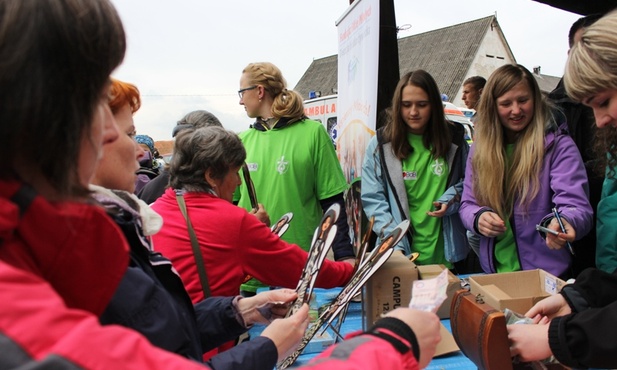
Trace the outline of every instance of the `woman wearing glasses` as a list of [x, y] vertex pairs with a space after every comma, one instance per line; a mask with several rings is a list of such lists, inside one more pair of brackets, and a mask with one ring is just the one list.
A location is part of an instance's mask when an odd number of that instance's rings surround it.
[[[298, 245], [305, 250], [309, 249], [313, 234], [325, 211], [334, 203], [340, 203], [342, 213], [336, 223], [338, 230], [332, 246], [336, 260], [352, 259], [354, 255], [348, 231], [343, 195], [347, 185], [330, 138], [321, 124], [306, 117], [301, 96], [288, 88], [279, 68], [271, 63], [250, 63], [243, 71], [240, 79], [239, 104], [244, 106], [248, 117], [256, 119], [250, 129], [240, 134], [247, 153], [246, 159], [258, 198], [269, 214], [276, 219], [288, 212], [293, 212], [294, 218], [283, 238], [287, 242]], [[235, 197], [239, 206], [251, 210], [246, 184], [242, 184], [240, 191]], [[259, 284], [254, 281], [242, 286], [245, 292], [254, 292]]]

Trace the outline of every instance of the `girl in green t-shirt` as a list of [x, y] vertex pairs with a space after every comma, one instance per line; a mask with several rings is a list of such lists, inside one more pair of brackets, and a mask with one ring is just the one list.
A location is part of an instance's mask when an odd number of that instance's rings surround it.
[[419, 253], [417, 264], [444, 264], [452, 269], [454, 263], [463, 260], [469, 251], [465, 232], [457, 212], [460, 199], [466, 159], [469, 147], [464, 139], [464, 127], [446, 120], [439, 90], [432, 76], [427, 71], [417, 70], [408, 73], [399, 81], [393, 97], [390, 115], [386, 124], [369, 143], [362, 170], [362, 200], [364, 209], [368, 217], [375, 216], [374, 230], [381, 236], [385, 235], [402, 220], [410, 219], [412, 231], [396, 247], [408, 255], [415, 251]]

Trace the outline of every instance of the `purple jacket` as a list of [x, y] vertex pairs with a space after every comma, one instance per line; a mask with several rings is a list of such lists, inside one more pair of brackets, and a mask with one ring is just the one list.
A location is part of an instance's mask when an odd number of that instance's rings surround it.
[[[588, 200], [588, 180], [581, 156], [573, 140], [561, 129], [549, 130], [545, 137], [545, 154], [540, 176], [540, 189], [527, 212], [516, 204], [510, 219], [518, 252], [520, 264], [523, 270], [540, 268], [558, 276], [568, 276], [571, 263], [571, 255], [567, 248], [553, 250], [548, 248], [543, 237], [535, 228], [535, 224], [542, 224], [553, 216], [551, 210], [554, 206], [558, 209], [562, 217], [568, 221], [576, 231], [576, 238], [580, 239], [589, 232], [592, 226], [593, 211]], [[464, 226], [480, 235], [477, 228], [478, 215], [491, 208], [477, 204], [473, 187], [473, 168], [470, 162], [474, 152], [473, 144], [467, 162], [463, 193], [459, 212]], [[488, 273], [496, 273], [494, 249], [496, 239], [481, 236], [480, 247], [480, 260], [483, 270]]]

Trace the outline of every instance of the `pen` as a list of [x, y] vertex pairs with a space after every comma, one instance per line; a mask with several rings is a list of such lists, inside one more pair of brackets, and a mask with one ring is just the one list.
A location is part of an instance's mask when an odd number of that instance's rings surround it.
[[[552, 211], [559, 224], [560, 227], [563, 233], [566, 233], [566, 230], [558, 211], [557, 210], [556, 208], [553, 208]], [[574, 255], [574, 252], [572, 247], [569, 241], [566, 241], [566, 244], [571, 254]]]

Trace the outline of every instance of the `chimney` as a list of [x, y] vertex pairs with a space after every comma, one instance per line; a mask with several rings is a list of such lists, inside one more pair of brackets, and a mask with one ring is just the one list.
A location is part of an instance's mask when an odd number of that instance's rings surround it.
[[537, 75], [540, 75], [541, 67], [542, 66], [536, 66], [534, 67], [533, 68], [533, 73]]

